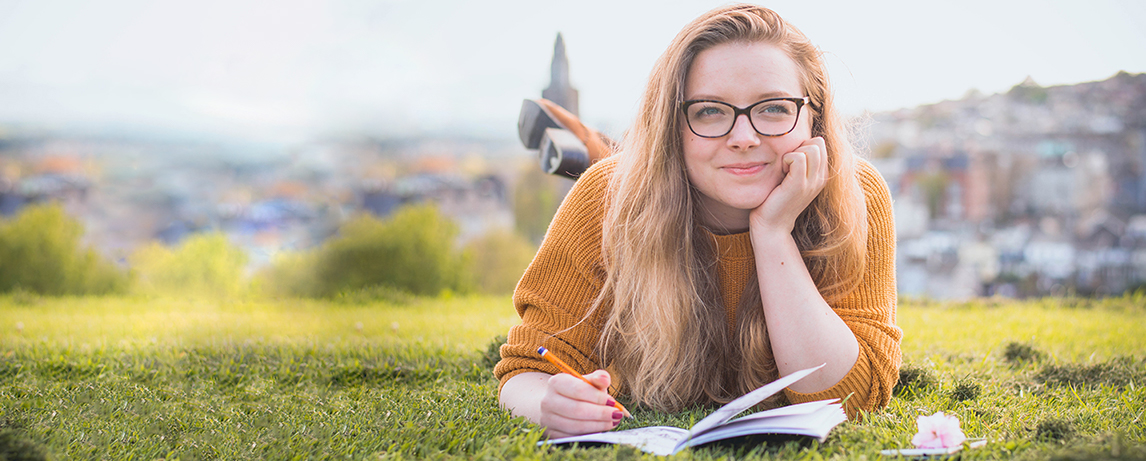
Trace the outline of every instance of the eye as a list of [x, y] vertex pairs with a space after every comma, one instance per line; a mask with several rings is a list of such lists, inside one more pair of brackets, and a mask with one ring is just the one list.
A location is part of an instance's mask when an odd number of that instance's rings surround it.
[[757, 114], [761, 115], [784, 116], [794, 114], [795, 106], [789, 101], [776, 101], [764, 103], [756, 107], [754, 111]]
[[690, 111], [691, 115], [691, 118], [698, 120], [718, 118], [724, 117], [730, 113], [730, 109], [720, 104], [712, 103], [698, 103], [693, 105]]

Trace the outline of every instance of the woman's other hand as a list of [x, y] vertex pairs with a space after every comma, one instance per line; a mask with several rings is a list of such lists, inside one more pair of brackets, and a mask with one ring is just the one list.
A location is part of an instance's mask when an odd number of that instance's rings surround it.
[[775, 233], [790, 236], [797, 218], [809, 205], [826, 185], [828, 168], [826, 146], [822, 137], [813, 137], [803, 142], [797, 149], [782, 156], [781, 161], [785, 175], [780, 184], [770, 193], [762, 204], [750, 213], [750, 230], [754, 233]]
[[539, 372], [522, 373], [511, 378], [503, 385], [500, 396], [501, 405], [510, 409], [515, 416], [522, 416], [543, 426], [548, 437], [556, 438], [611, 430], [618, 425], [624, 415], [612, 405], [616, 402], [606, 391], [611, 383], [610, 375], [605, 370], [598, 370], [585, 376], [593, 385], [588, 384], [574, 376], [562, 373], [551, 375]]
[[539, 423], [546, 428], [547, 435], [555, 438], [610, 430], [618, 425], [624, 415], [614, 406], [615, 402], [607, 392], [611, 380], [608, 372], [600, 369], [584, 377], [595, 385], [591, 386], [574, 376], [563, 373], [554, 375], [549, 378], [545, 393], [540, 402], [541, 416]]

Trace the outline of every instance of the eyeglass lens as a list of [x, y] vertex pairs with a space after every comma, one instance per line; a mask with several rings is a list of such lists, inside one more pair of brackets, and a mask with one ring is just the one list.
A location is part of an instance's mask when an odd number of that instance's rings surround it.
[[[720, 137], [731, 131], [736, 119], [734, 107], [728, 104], [714, 101], [701, 101], [689, 104], [686, 109], [687, 120], [692, 131], [699, 136], [706, 137]], [[796, 102], [789, 100], [766, 100], [753, 105], [749, 109], [751, 123], [757, 132], [766, 136], [776, 136], [786, 134], [794, 128], [798, 116], [799, 108]]]

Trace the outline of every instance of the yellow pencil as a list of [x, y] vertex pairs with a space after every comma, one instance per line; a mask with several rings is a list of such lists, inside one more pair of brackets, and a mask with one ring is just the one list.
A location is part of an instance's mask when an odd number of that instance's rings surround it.
[[[544, 347], [539, 347], [538, 352], [541, 356], [559, 368], [563, 372], [576, 377], [588, 384], [595, 387], [595, 385], [582, 375], [551, 353]], [[622, 404], [614, 399], [614, 407], [621, 411], [626, 416], [632, 418], [632, 416]]]

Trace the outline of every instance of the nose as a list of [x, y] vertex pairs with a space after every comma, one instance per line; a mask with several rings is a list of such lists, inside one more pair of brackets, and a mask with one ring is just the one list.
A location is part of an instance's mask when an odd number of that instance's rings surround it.
[[733, 127], [728, 136], [728, 145], [731, 149], [744, 151], [760, 145], [761, 141], [760, 137], [752, 125], [747, 115], [741, 114], [736, 119]]

